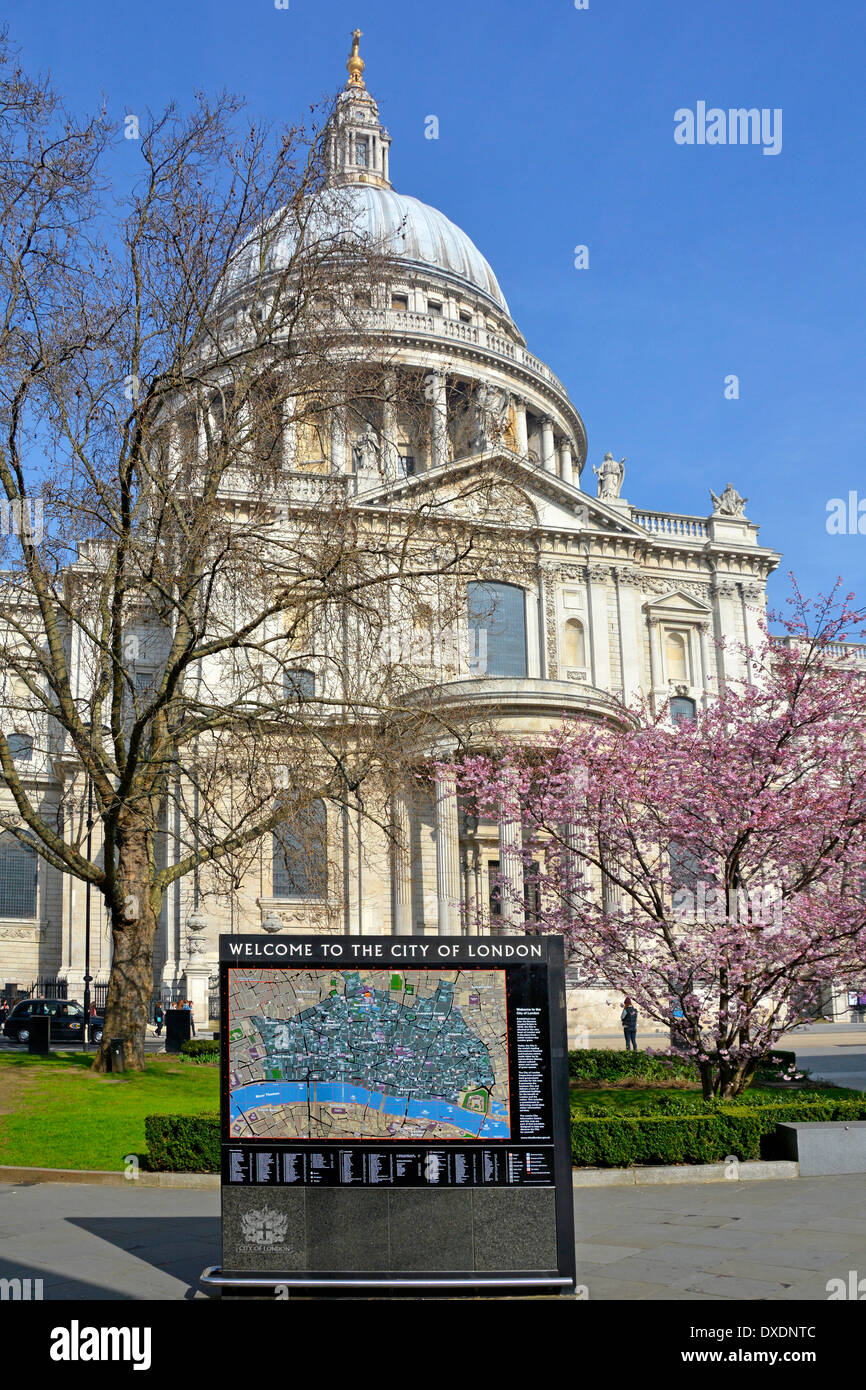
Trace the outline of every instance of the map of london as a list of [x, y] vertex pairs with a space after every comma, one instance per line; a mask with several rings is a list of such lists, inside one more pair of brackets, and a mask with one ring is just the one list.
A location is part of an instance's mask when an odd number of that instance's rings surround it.
[[415, 969], [238, 969], [231, 971], [229, 992], [230, 1132], [233, 1138], [280, 1140], [427, 1140], [506, 1139], [510, 1137], [505, 972], [500, 970]]

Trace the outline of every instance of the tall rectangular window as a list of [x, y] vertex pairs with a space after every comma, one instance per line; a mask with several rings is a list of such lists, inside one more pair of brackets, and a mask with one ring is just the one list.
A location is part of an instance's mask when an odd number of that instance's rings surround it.
[[509, 584], [481, 582], [467, 584], [468, 624], [471, 636], [470, 648], [477, 656], [476, 668], [479, 675], [527, 677], [527, 661], [525, 595], [523, 589]]
[[327, 820], [325, 804], [317, 799], [294, 815], [291, 825], [283, 824], [272, 836], [272, 868], [273, 896], [277, 899], [306, 898], [323, 898], [327, 888]]
[[38, 857], [37, 852], [10, 835], [0, 837], [0, 918], [7, 918], [31, 920], [36, 918], [37, 900]]

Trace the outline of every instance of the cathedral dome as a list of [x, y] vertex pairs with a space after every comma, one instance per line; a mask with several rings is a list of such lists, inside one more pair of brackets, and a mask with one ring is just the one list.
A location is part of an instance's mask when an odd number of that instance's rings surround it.
[[[359, 30], [348, 65], [350, 80], [340, 96], [324, 136], [328, 179], [309, 218], [305, 217], [304, 238], [352, 245], [353, 238], [382, 255], [405, 263], [409, 272], [431, 272], [479, 293], [510, 318], [508, 306], [490, 264], [465, 232], [438, 210], [412, 196], [395, 192], [388, 176], [390, 137], [380, 122], [377, 105], [363, 83], [364, 63], [357, 52]], [[239, 256], [228, 279], [233, 290], [260, 274], [262, 268], [279, 273], [289, 266], [297, 245], [297, 223], [292, 213], [285, 209]], [[274, 221], [280, 228], [274, 235]]]
[[[507, 314], [508, 307], [491, 266], [466, 233], [441, 212], [412, 196], [398, 193], [391, 188], [352, 182], [340, 188], [339, 197], [327, 217], [327, 233], [336, 237], [342, 234], [369, 242], [382, 254], [405, 262], [410, 270], [436, 270], [485, 295]], [[281, 258], [279, 249], [275, 248], [276, 269]]]

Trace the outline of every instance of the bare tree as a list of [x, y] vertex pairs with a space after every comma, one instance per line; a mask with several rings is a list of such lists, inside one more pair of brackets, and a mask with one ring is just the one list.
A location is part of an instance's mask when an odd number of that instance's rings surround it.
[[[58, 870], [94, 886], [110, 919], [114, 948], [99, 1069], [109, 1068], [108, 1039], [129, 1039], [122, 1065], [140, 1069], [153, 976], [154, 940], [166, 891], [179, 877], [204, 870], [232, 887], [265, 833], [316, 841], [315, 802], [352, 799], [387, 828], [387, 796], [438, 728], [458, 740], [465, 713], [441, 704], [435, 690], [461, 663], [407, 649], [393, 635], [419, 610], [430, 629], [454, 634], [465, 579], [509, 550], [508, 467], [501, 457], [469, 481], [390, 489], [381, 406], [398, 402], [419, 437], [427, 427], [423, 393], [370, 331], [370, 308], [392, 269], [386, 251], [357, 234], [325, 167], [319, 127], [272, 130], [250, 122], [235, 97], [198, 98], [189, 116], [172, 107], [141, 122], [136, 141], [122, 142], [104, 114], [82, 124], [67, 114], [47, 84], [22, 74], [5, 46], [0, 81], [0, 483], [10, 524], [4, 528], [2, 699], [0, 826]], [[50, 804], [22, 766], [15, 740], [23, 737], [62, 783], [59, 805]], [[157, 846], [173, 807], [179, 811], [181, 852], [166, 863]], [[137, 169], [120, 189], [108, 176], [121, 152]], [[87, 855], [87, 798], [91, 798], [101, 850]], [[356, 441], [359, 482], [335, 461]]]

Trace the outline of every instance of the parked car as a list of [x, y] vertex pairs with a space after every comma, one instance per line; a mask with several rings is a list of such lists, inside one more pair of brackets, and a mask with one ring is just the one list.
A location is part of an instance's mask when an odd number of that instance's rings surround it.
[[[50, 1041], [75, 1040], [81, 1041], [84, 1032], [85, 1016], [82, 1006], [76, 1001], [57, 999], [28, 999], [19, 1001], [10, 1012], [3, 1025], [3, 1033], [12, 1040], [25, 1044], [29, 1042], [31, 1019], [48, 1015], [50, 1019]], [[91, 1021], [89, 1040], [97, 1044], [102, 1038], [104, 1024], [103, 1018], [97, 1015]]]

